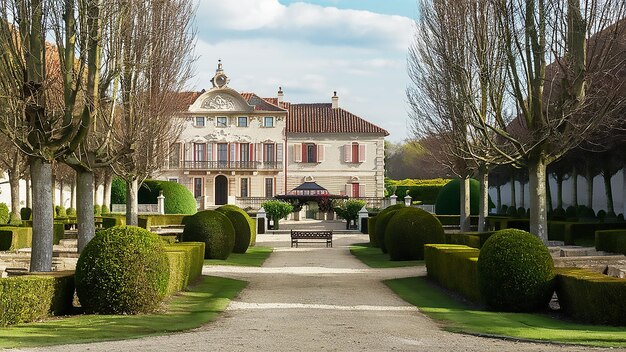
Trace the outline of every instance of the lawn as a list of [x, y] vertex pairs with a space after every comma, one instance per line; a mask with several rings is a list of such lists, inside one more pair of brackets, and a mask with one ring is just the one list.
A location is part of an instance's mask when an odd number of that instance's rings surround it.
[[227, 260], [211, 259], [206, 259], [204, 262], [205, 265], [220, 265], [243, 266], [260, 267], [273, 251], [273, 248], [269, 247], [259, 246], [255, 246], [253, 247], [249, 247], [245, 254], [231, 253]]
[[54, 318], [41, 322], [15, 325], [7, 328], [0, 328], [0, 348], [10, 348], [66, 344], [128, 339], [148, 336], [159, 335], [196, 328], [212, 320], [227, 307], [230, 301], [248, 284], [244, 281], [208, 276], [204, 276], [199, 283], [169, 300], [163, 313], [156, 314], [130, 315], [84, 315]]
[[626, 329], [622, 327], [615, 327], [595, 325], [586, 325], [557, 319], [545, 314], [504, 313], [476, 310], [451, 297], [444, 291], [424, 277], [415, 277], [384, 281], [385, 284], [406, 301], [418, 307], [421, 312], [441, 323], [444, 329], [454, 332], [483, 335], [502, 336], [520, 339], [545, 341], [568, 344], [578, 344], [607, 347], [626, 347]]
[[365, 264], [372, 268], [391, 268], [413, 266], [424, 265], [424, 260], [400, 261], [390, 261], [388, 254], [384, 254], [379, 248], [371, 247], [370, 248], [369, 243], [362, 243], [350, 246], [350, 253], [356, 257]]

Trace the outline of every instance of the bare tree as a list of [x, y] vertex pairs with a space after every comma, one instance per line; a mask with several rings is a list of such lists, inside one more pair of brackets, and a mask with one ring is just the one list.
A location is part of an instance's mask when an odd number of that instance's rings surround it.
[[0, 168], [7, 172], [9, 180], [11, 200], [11, 219], [20, 219], [20, 213], [19, 182], [26, 174], [28, 170], [28, 161], [24, 154], [10, 141], [3, 139], [0, 143], [0, 149], [4, 151], [0, 155]]
[[122, 4], [122, 21], [120, 29], [120, 42], [122, 58], [120, 62], [120, 83], [119, 116], [114, 135], [121, 148], [126, 150], [113, 166], [116, 174], [123, 178], [127, 184], [127, 225], [137, 225], [137, 195], [139, 184], [147, 177], [164, 165], [169, 146], [179, 135], [181, 126], [173, 116], [183, 108], [180, 104], [179, 93], [184, 89], [184, 85], [191, 76], [193, 59], [192, 55], [195, 34], [191, 26], [194, 6], [192, 0], [124, 0]]

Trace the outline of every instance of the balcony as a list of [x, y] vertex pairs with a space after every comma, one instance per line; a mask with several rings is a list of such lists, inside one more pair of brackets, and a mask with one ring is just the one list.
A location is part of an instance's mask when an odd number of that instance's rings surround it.
[[170, 170], [205, 170], [209, 171], [226, 170], [282, 170], [282, 162], [269, 162], [247, 161], [181, 161], [179, 162], [170, 162], [168, 166]]

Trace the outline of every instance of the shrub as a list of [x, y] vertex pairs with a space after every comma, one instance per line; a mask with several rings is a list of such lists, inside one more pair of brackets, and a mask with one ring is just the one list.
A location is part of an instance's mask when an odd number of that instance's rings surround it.
[[[435, 210], [438, 215], [460, 215], [460, 186], [461, 182], [460, 179], [453, 179], [444, 186], [439, 193], [436, 202]], [[480, 185], [478, 181], [474, 179], [470, 179], [470, 210], [471, 215], [478, 215], [480, 195]], [[489, 197], [489, 209], [495, 206]]]
[[16, 215], [12, 213], [9, 214], [10, 219], [8, 223], [9, 225], [16, 226], [21, 226], [22, 224], [22, 222], [21, 217]]
[[272, 220], [274, 224], [274, 229], [279, 229], [279, 220], [287, 216], [293, 212], [293, 206], [290, 204], [282, 201], [274, 200], [269, 200], [271, 201], [266, 201], [261, 204], [261, 206], [265, 211], [268, 217], [268, 220]]
[[522, 207], [519, 207], [517, 210], [517, 217], [521, 218], [525, 218], [526, 216], [526, 209]]
[[373, 216], [368, 218], [368, 232], [370, 244], [370, 247], [380, 248], [380, 245], [378, 242], [378, 238], [375, 231], [376, 223], [377, 216]]
[[555, 208], [552, 213], [552, 219], [555, 220], [565, 220], [567, 217], [566, 211], [562, 208], [558, 207], [560, 208]]
[[607, 215], [606, 211], [604, 210], [599, 210], [596, 215], [598, 219], [603, 220]]
[[565, 210], [565, 213], [566, 219], [576, 219], [577, 217], [577, 211], [576, 207], [572, 206], [568, 206]]
[[9, 214], [9, 209], [6, 203], [0, 203], [0, 224], [6, 224], [8, 223], [10, 219]]
[[623, 230], [601, 230], [595, 232], [595, 246], [598, 251], [604, 251], [614, 253], [618, 253], [626, 255], [626, 230], [622, 229]]
[[377, 242], [383, 253], [387, 253], [385, 241], [385, 233], [386, 227], [391, 215], [389, 214], [395, 211], [401, 209], [405, 207], [404, 203], [398, 203], [388, 207], [383, 210], [377, 215], [377, 219], [375, 225], [375, 233], [377, 237]]
[[138, 197], [139, 203], [146, 204], [157, 204], [157, 197], [162, 193], [165, 198], [164, 208], [165, 214], [194, 214], [197, 210], [197, 205], [192, 193], [183, 185], [176, 182], [156, 180], [145, 180], [141, 186], [138, 193]]
[[554, 269], [552, 258], [547, 248], [540, 239], [525, 231], [514, 229], [505, 229], [497, 232], [488, 239], [481, 250], [478, 262], [478, 271], [481, 294], [488, 306], [496, 310], [509, 311], [532, 311], [546, 307], [554, 291], [553, 287]]
[[585, 218], [589, 219], [591, 218], [595, 218], [595, 213], [593, 209], [591, 209], [584, 205], [580, 205], [577, 209], [577, 217], [580, 218]]
[[507, 212], [506, 215], [510, 217], [517, 217], [518, 215], [516, 208], [515, 208], [511, 206], [507, 208]]
[[109, 214], [110, 214], [110, 211], [107, 205], [105, 204], [104, 203], [101, 207], [101, 213], [102, 215]]
[[364, 207], [366, 203], [362, 200], [350, 199], [351, 200], [342, 201], [338, 203], [334, 210], [340, 217], [344, 219], [349, 221], [358, 219], [358, 215], [360, 210]]
[[227, 259], [233, 249], [235, 242], [235, 230], [230, 220], [226, 216], [219, 212], [210, 210], [205, 210], [188, 217], [185, 221], [185, 226], [183, 234], [183, 241], [188, 242], [205, 242], [205, 259]]
[[237, 206], [231, 205], [224, 205], [216, 209], [216, 211], [220, 212], [228, 217], [232, 224], [235, 232], [235, 241], [233, 249], [233, 253], [245, 253], [250, 245], [252, 233], [256, 231], [250, 218], [247, 213]]
[[502, 205], [499, 211], [498, 210], [498, 215], [506, 215], [508, 211], [508, 206], [506, 205]]
[[67, 213], [65, 207], [61, 206], [57, 206], [55, 209], [56, 217], [62, 218], [66, 218], [67, 217]]
[[70, 207], [66, 210], [67, 217], [76, 217], [76, 210], [74, 208]]
[[149, 229], [154, 226], [175, 225], [183, 225], [183, 219], [188, 215], [180, 214], [163, 214], [165, 215], [157, 214], [153, 214], [149, 215], [138, 215], [138, 226], [147, 229]]
[[624, 214], [620, 213], [617, 217], [618, 221], [624, 222], [625, 221]]
[[111, 204], [126, 204], [126, 184], [124, 180], [118, 177], [114, 177], [112, 181], [111, 188]]
[[391, 260], [393, 261], [410, 260], [420, 260], [424, 258], [424, 244], [436, 244], [445, 242], [443, 227], [437, 218], [422, 209], [410, 207], [398, 210], [390, 219], [385, 230], [385, 244]]
[[60, 240], [64, 238], [65, 230], [65, 223], [60, 221], [54, 221], [53, 226], [53, 244], [59, 244]]
[[14, 251], [18, 249], [32, 247], [32, 227], [8, 227], [0, 227], [0, 251]]
[[[110, 214], [102, 217], [102, 225], [105, 229], [117, 226], [122, 226], [126, 225], [126, 219], [125, 215], [118, 215]], [[141, 222], [141, 218], [139, 218], [139, 222]]]
[[94, 206], [94, 215], [96, 216], [100, 216], [101, 214], [101, 206], [96, 204]]
[[479, 250], [462, 245], [438, 244], [426, 244], [424, 247], [424, 257], [426, 265], [428, 277], [434, 280], [444, 287], [461, 294], [473, 302], [482, 302], [478, 280], [477, 262], [479, 254]]
[[184, 289], [198, 277], [201, 272], [204, 259], [204, 243], [196, 242], [188, 242], [190, 243], [166, 245], [165, 252], [169, 259], [170, 271], [170, 276], [168, 288], [168, 294], [172, 294]]
[[492, 231], [487, 232], [463, 232], [445, 233], [446, 243], [451, 244], [465, 245], [466, 246], [479, 249], [482, 247], [489, 237], [490, 237], [496, 232]]
[[31, 218], [32, 213], [32, 209], [27, 207], [23, 207], [25, 208], [21, 208], [20, 211], [21, 220], [30, 220]]
[[133, 314], [153, 311], [158, 308], [166, 293], [169, 277], [169, 266], [163, 243], [158, 236], [138, 227], [128, 226], [119, 226], [98, 232], [94, 238], [87, 244], [80, 256], [76, 268], [76, 290], [82, 306], [89, 312], [104, 314]]

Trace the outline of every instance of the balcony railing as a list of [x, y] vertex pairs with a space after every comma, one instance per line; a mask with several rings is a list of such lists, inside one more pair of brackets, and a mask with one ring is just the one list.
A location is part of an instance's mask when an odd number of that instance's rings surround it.
[[176, 169], [214, 170], [253, 170], [264, 169], [269, 170], [282, 169], [282, 163], [278, 162], [269, 162], [247, 161], [182, 161], [178, 162], [169, 162], [169, 169], [175, 170]]

